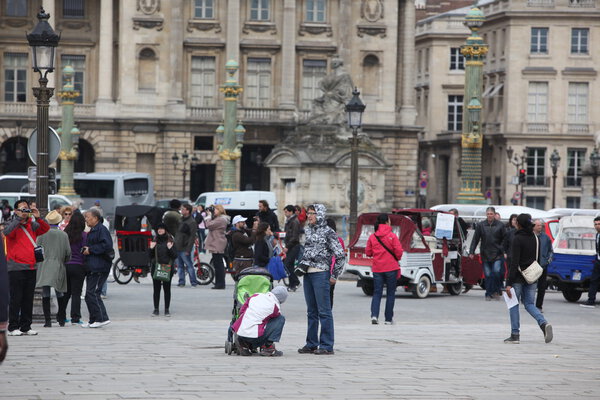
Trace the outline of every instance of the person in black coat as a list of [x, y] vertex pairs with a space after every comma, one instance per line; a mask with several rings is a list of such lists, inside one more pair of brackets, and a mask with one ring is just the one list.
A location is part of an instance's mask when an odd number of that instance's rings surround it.
[[278, 217], [269, 207], [269, 203], [265, 200], [260, 200], [258, 206], [259, 210], [256, 216], [258, 217], [260, 222], [267, 222], [270, 226], [272, 232], [280, 232]]
[[[546, 320], [541, 312], [535, 305], [535, 295], [537, 287], [537, 282], [528, 284], [520, 271], [527, 269], [534, 261], [539, 260], [539, 243], [537, 237], [533, 231], [533, 223], [529, 214], [520, 214], [517, 218], [517, 227], [512, 244], [512, 254], [506, 286], [506, 294], [510, 299], [514, 294], [519, 301], [525, 308], [530, 315], [536, 320], [544, 335], [546, 344], [550, 342], [553, 336], [552, 326]], [[519, 305], [517, 304], [509, 309], [511, 325], [511, 336], [503, 341], [506, 343], [518, 344], [520, 339], [520, 328]]]
[[260, 222], [257, 227], [256, 240], [254, 247], [254, 266], [266, 268], [273, 253], [273, 248], [267, 240], [272, 236], [272, 232], [270, 227], [268, 223], [264, 222]]
[[[166, 264], [171, 265], [170, 278], [172, 278], [175, 270], [173, 262], [177, 255], [175, 250], [173, 238], [169, 235], [165, 224], [159, 224], [156, 228], [156, 235], [151, 243], [148, 250], [151, 260], [151, 276], [153, 276], [158, 264]], [[154, 309], [152, 316], [159, 316], [160, 291], [162, 286], [164, 292], [165, 309], [164, 316], [170, 316], [171, 286], [171, 281], [163, 281], [153, 278], [153, 299]]]

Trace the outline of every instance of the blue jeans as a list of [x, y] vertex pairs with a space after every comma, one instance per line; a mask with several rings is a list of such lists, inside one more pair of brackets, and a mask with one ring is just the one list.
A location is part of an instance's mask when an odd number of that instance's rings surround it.
[[192, 286], [197, 286], [198, 284], [195, 273], [192, 259], [191, 258], [191, 254], [186, 254], [186, 252], [178, 252], [177, 265], [178, 269], [179, 285], [185, 285], [185, 276], [186, 268], [190, 278], [190, 282]]
[[386, 285], [385, 321], [392, 321], [394, 312], [393, 312], [395, 301], [395, 295], [397, 283], [398, 270], [391, 271], [378, 273], [373, 273], [374, 281], [374, 290], [371, 305], [371, 317], [379, 318], [380, 305], [383, 292], [383, 286]]
[[86, 291], [85, 300], [89, 313], [89, 323], [102, 322], [109, 320], [106, 309], [101, 297], [101, 290], [108, 277], [108, 272], [102, 273], [96, 272], [92, 272], [87, 275], [86, 282]]
[[483, 261], [483, 265], [485, 281], [485, 287], [486, 291], [485, 296], [490, 297], [494, 294], [500, 292], [500, 287], [502, 264], [502, 260], [490, 261], [492, 262]]
[[[304, 275], [304, 293], [307, 306], [307, 321], [308, 323], [306, 341], [306, 346], [310, 348], [320, 348], [329, 351], [333, 351], [334, 339], [334, 325], [330, 297], [330, 271], [322, 271], [324, 272], [308, 273]], [[322, 327], [319, 336], [319, 323]]]
[[285, 322], [285, 318], [283, 315], [279, 315], [279, 316], [273, 319], [269, 320], [265, 327], [265, 330], [263, 335], [257, 338], [240, 337], [243, 341], [255, 347], [258, 347], [266, 344], [267, 343], [279, 342], [280, 340], [283, 329]]
[[[539, 326], [547, 322], [543, 315], [535, 305], [534, 303], [535, 299], [535, 295], [537, 287], [537, 283], [528, 284], [518, 283], [514, 283], [512, 287], [514, 288], [517, 298], [527, 311], [537, 322]], [[511, 326], [511, 334], [519, 334], [520, 326], [519, 305], [516, 305], [509, 310]]]

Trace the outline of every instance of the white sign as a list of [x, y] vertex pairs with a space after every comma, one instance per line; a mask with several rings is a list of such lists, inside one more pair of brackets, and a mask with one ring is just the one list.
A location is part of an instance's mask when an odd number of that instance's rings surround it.
[[[61, 148], [61, 141], [59, 136], [55, 130], [52, 127], [48, 127], [48, 164], [54, 163], [58, 158]], [[33, 164], [37, 164], [37, 129], [34, 129], [31, 134], [28, 140], [27, 147], [29, 157]]]
[[517, 185], [521, 182], [519, 182], [519, 177], [517, 176], [512, 176], [511, 179], [511, 184], [513, 185]]
[[441, 239], [445, 238], [450, 239], [453, 237], [453, 232], [455, 219], [455, 215], [443, 213], [438, 213], [437, 215], [435, 237]]

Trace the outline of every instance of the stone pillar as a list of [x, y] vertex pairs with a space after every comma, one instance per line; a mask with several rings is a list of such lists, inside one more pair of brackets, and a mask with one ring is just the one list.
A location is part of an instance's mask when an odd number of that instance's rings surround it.
[[353, 38], [353, 30], [355, 30], [355, 23], [352, 19], [352, 4], [357, 2], [350, 0], [340, 0], [339, 12], [338, 16], [339, 20], [339, 43], [338, 54], [347, 66], [350, 73], [352, 76], [352, 53], [351, 45]]
[[295, 46], [296, 24], [296, 0], [284, 0], [283, 21], [283, 25], [282, 34], [283, 38], [282, 49], [282, 63], [281, 86], [281, 90], [280, 107], [286, 109], [295, 109], [295, 85], [290, 83], [296, 82], [296, 57]]
[[183, 0], [173, 0], [169, 2], [171, 16], [170, 37], [171, 47], [168, 52], [169, 56], [169, 65], [170, 69], [168, 103], [169, 111], [171, 115], [175, 114], [181, 117], [185, 117], [185, 105], [183, 104], [182, 91], [183, 86], [182, 82], [183, 50], [183, 39], [184, 35], [183, 31], [184, 27], [182, 11], [184, 7]]
[[111, 114], [113, 110], [113, 58], [113, 0], [101, 0], [100, 13], [99, 53], [97, 85], [98, 85], [98, 96], [96, 110], [96, 115]]
[[401, 29], [398, 30], [399, 37], [397, 42], [402, 43], [402, 48], [401, 52], [402, 56], [401, 61], [398, 65], [399, 75], [401, 75], [401, 97], [399, 117], [399, 123], [402, 125], [414, 125], [416, 119], [415, 96], [414, 88], [415, 86], [415, 48], [415, 6], [412, 0], [405, 0], [401, 10], [403, 8]]
[[239, 54], [240, 42], [240, 0], [229, 0], [227, 8], [227, 23], [226, 48], [227, 60], [240, 60]]

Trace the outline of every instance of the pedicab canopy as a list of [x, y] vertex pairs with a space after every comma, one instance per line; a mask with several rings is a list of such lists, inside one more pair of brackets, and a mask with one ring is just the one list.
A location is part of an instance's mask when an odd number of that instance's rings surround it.
[[142, 221], [145, 216], [151, 227], [157, 225], [162, 222], [162, 216], [168, 209], [158, 207], [143, 205], [130, 205], [126, 206], [117, 206], [115, 212], [115, 230], [120, 231], [142, 231]]

